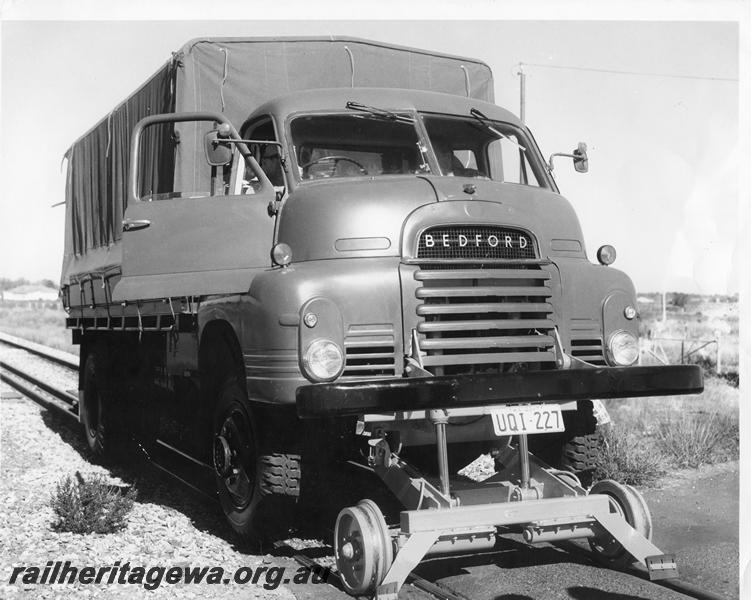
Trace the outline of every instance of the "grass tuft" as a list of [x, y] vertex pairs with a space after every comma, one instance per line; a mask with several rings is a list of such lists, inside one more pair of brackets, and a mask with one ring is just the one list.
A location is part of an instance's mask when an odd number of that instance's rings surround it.
[[672, 415], [670, 418], [661, 422], [657, 431], [657, 442], [662, 451], [673, 459], [678, 467], [697, 467], [701, 465], [722, 462], [737, 458], [739, 436], [738, 419], [732, 415], [721, 413], [692, 412]]
[[595, 480], [612, 479], [626, 484], [638, 486], [652, 484], [666, 473], [664, 456], [645, 445], [643, 438], [633, 434], [629, 434], [614, 426], [603, 431], [603, 438], [602, 447], [597, 459], [594, 476]]
[[123, 529], [127, 524], [126, 519], [132, 508], [136, 494], [134, 489], [130, 488], [124, 492], [118, 487], [109, 484], [102, 474], [92, 474], [85, 480], [77, 471], [75, 478], [68, 476], [59, 481], [51, 498], [51, 506], [57, 516], [57, 520], [52, 527], [57, 531], [66, 531], [81, 534], [96, 533], [107, 534]]

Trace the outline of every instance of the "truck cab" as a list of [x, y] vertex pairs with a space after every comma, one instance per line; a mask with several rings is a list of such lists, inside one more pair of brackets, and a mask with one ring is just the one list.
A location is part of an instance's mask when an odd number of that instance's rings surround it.
[[[390, 374], [400, 376], [422, 370], [434, 375], [512, 371], [531, 367], [558, 368], [565, 355], [594, 365], [631, 365], [636, 359], [636, 304], [633, 284], [623, 272], [587, 261], [580, 224], [570, 203], [562, 197], [529, 130], [511, 113], [491, 104], [450, 95], [409, 90], [367, 89], [313, 90], [278, 98], [255, 110], [239, 131], [268, 177], [276, 182], [268, 218], [260, 217], [275, 233], [268, 250], [284, 245], [282, 264], [254, 278], [250, 293], [285, 314], [301, 314], [301, 307], [311, 300], [332, 302], [342, 366], [323, 378], [306, 370], [305, 349], [298, 346], [300, 374], [285, 393], [277, 383], [271, 402], [294, 401], [294, 384]], [[364, 352], [347, 347], [348, 332], [364, 331], [375, 325], [390, 328], [390, 350]], [[304, 327], [298, 340], [280, 325], [273, 344], [291, 350], [308, 340], [307, 329], [319, 334], [331, 325], [321, 318], [314, 328]], [[239, 169], [242, 193], [252, 198], [258, 188], [257, 177]], [[262, 352], [271, 341], [251, 342], [259, 325], [251, 314], [246, 328], [249, 345]], [[618, 345], [608, 349], [610, 338], [618, 332]]]

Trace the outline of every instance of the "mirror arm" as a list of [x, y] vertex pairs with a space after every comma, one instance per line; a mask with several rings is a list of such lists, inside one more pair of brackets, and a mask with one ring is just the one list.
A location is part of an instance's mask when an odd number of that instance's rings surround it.
[[573, 154], [563, 153], [555, 153], [550, 155], [548, 163], [548, 169], [551, 173], [554, 169], [553, 158], [557, 156], [566, 157], [574, 159], [581, 158], [581, 157]]

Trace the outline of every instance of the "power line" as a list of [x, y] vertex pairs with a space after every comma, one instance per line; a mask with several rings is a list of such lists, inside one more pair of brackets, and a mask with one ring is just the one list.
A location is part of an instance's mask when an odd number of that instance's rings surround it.
[[570, 66], [520, 62], [518, 66], [529, 66], [553, 69], [560, 69], [584, 71], [605, 73], [614, 74], [618, 74], [661, 77], [683, 79], [738, 82], [737, 78], [708, 77], [688, 75], [682, 75], [644, 72], [617, 70], [580, 67]]

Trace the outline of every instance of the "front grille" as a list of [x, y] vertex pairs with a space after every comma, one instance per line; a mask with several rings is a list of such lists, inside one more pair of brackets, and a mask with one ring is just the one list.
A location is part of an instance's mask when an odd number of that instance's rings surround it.
[[604, 349], [601, 323], [597, 320], [586, 318], [573, 318], [571, 321], [571, 346], [570, 353], [573, 357], [591, 364], [601, 366], [608, 366], [604, 357]]
[[395, 347], [392, 325], [350, 325], [344, 342], [345, 350], [345, 367], [341, 377], [358, 378], [393, 376], [396, 374]]
[[477, 260], [516, 259], [535, 259], [535, 251], [533, 241], [530, 235], [520, 230], [506, 227], [471, 225], [453, 225], [430, 228], [419, 235], [417, 253], [417, 259], [454, 259]]
[[606, 366], [607, 364], [604, 358], [602, 340], [598, 338], [593, 338], [589, 339], [572, 339], [571, 344], [571, 355], [576, 358], [591, 364], [596, 365]]
[[494, 265], [489, 267], [467, 265], [452, 269], [432, 269], [424, 265], [413, 274], [418, 283], [415, 293], [418, 300], [416, 307], [418, 341], [422, 364], [429, 371], [437, 375], [445, 375], [504, 371], [519, 363], [553, 363], [555, 359], [550, 280], [550, 275], [538, 265]]

